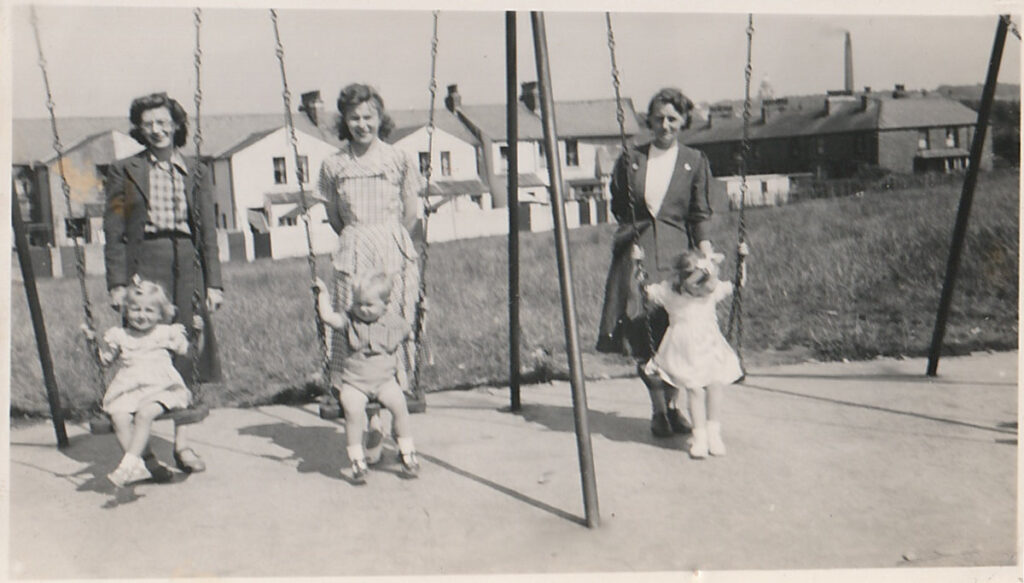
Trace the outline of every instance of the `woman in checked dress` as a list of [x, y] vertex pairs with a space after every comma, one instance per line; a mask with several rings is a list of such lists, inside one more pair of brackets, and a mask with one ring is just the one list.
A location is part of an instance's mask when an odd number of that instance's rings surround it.
[[[339, 236], [338, 245], [333, 255], [335, 310], [344, 313], [352, 307], [352, 281], [361, 273], [383, 271], [394, 276], [395, 283], [388, 308], [407, 321], [414, 330], [420, 277], [418, 255], [411, 234], [418, 222], [417, 212], [425, 182], [413, 157], [381, 140], [393, 129], [393, 122], [386, 112], [382, 98], [376, 90], [364, 84], [351, 84], [340, 91], [337, 104], [341, 117], [338, 125], [339, 137], [346, 142], [339, 152], [324, 161], [319, 175], [319, 192], [326, 202], [328, 220]], [[410, 379], [414, 370], [416, 337], [408, 338], [399, 352], [398, 382], [404, 391], [411, 392]], [[336, 375], [342, 370], [346, 342], [332, 336], [331, 372]]]

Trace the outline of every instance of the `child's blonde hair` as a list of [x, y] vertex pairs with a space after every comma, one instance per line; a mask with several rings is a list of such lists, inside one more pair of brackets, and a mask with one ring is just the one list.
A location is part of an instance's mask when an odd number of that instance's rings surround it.
[[389, 302], [393, 286], [393, 280], [391, 276], [383, 271], [374, 271], [358, 277], [353, 281], [352, 290], [353, 298], [357, 299], [378, 297], [385, 303]]
[[672, 289], [677, 293], [683, 293], [682, 284], [689, 279], [697, 270], [706, 270], [711, 278], [717, 278], [718, 271], [716, 263], [712, 260], [705, 257], [702, 253], [692, 250], [688, 250], [674, 257], [672, 264], [672, 268], [679, 276], [672, 284]]
[[162, 323], [171, 323], [176, 315], [176, 307], [169, 299], [163, 287], [158, 283], [140, 278], [136, 276], [128, 288], [122, 312], [123, 317], [127, 315], [128, 306], [144, 304], [158, 306], [162, 315]]

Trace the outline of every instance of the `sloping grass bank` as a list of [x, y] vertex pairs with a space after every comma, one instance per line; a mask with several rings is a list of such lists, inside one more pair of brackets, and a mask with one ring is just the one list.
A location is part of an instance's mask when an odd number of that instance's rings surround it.
[[[748, 285], [743, 294], [743, 351], [749, 362], [770, 351], [791, 351], [821, 359], [863, 359], [881, 355], [926, 355], [930, 342], [960, 189], [956, 186], [878, 193], [842, 199], [808, 201], [786, 207], [747, 210], [746, 221], [752, 254], [748, 259]], [[318, 359], [307, 265], [303, 259], [225, 265], [227, 303], [214, 321], [227, 377], [225, 384], [205, 391], [210, 405], [240, 406], [312, 398]], [[428, 391], [508, 382], [508, 300], [505, 238], [497, 237], [431, 245], [427, 277], [430, 307], [427, 324], [429, 360], [421, 377]], [[944, 344], [949, 352], [1017, 347], [1019, 189], [1017, 171], [980, 177]], [[523, 371], [528, 381], [565, 375], [564, 335], [552, 233], [521, 234], [521, 330]], [[58, 384], [71, 412], [85, 411], [101, 391], [93, 365], [87, 356], [77, 327], [84, 317], [76, 279], [38, 281]], [[580, 336], [588, 375], [627, 374], [632, 370], [628, 360], [593, 352], [613, 225], [575, 229], [570, 236]], [[12, 291], [11, 404], [14, 415], [43, 415], [47, 409], [38, 357], [22, 284], [15, 280]], [[715, 222], [714, 241], [721, 250], [735, 247], [738, 215], [721, 209]], [[90, 277], [88, 286], [101, 329], [115, 324], [115, 314], [107, 309], [103, 278]], [[327, 258], [321, 258], [320, 274], [329, 277]], [[731, 256], [723, 272], [733, 271]], [[721, 313], [724, 326], [728, 306]]]

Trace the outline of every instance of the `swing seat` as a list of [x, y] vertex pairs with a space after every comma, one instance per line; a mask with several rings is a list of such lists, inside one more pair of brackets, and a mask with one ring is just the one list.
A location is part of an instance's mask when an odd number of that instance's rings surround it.
[[[334, 399], [325, 400], [319, 404], [319, 415], [322, 419], [331, 420], [345, 417], [343, 409], [338, 401]], [[368, 401], [366, 408], [366, 414], [368, 418], [377, 414], [381, 411], [382, 407], [380, 403], [376, 401]]]
[[[163, 413], [155, 418], [156, 421], [172, 420], [177, 425], [185, 425], [194, 424], [202, 421], [209, 415], [210, 409], [203, 405], [185, 409], [179, 409]], [[102, 434], [111, 433], [113, 430], [109, 416], [101, 415], [90, 420], [89, 424], [91, 433], [95, 435]]]

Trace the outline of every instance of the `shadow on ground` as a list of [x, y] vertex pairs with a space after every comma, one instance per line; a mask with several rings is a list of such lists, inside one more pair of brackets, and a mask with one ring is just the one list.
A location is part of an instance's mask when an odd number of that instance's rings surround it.
[[[590, 409], [587, 414], [590, 434], [599, 434], [608, 439], [619, 442], [634, 442], [671, 450], [685, 450], [686, 437], [681, 435], [666, 439], [656, 438], [651, 434], [649, 420], [645, 418], [623, 417], [613, 413]], [[525, 404], [519, 413], [525, 420], [540, 424], [552, 430], [575, 433], [574, 415], [572, 407], [564, 406], [536, 404]]]
[[[65, 479], [76, 485], [76, 490], [82, 492], [95, 492], [109, 497], [100, 507], [111, 509], [138, 500], [144, 496], [135, 492], [135, 486], [141, 484], [155, 484], [150, 480], [130, 484], [120, 488], [116, 487], [105, 477], [114, 470], [123, 456], [123, 452], [113, 435], [93, 435], [89, 433], [71, 437], [69, 445], [59, 450], [61, 454], [79, 463], [88, 464], [84, 468], [68, 474], [61, 473], [20, 461], [11, 462], [32, 467], [61, 479]], [[151, 448], [160, 460], [168, 460], [172, 458], [174, 444], [154, 435], [150, 442]], [[169, 485], [182, 482], [189, 476], [181, 472], [174, 472], [173, 479], [160, 485]], [[11, 444], [22, 446], [28, 444]]]

